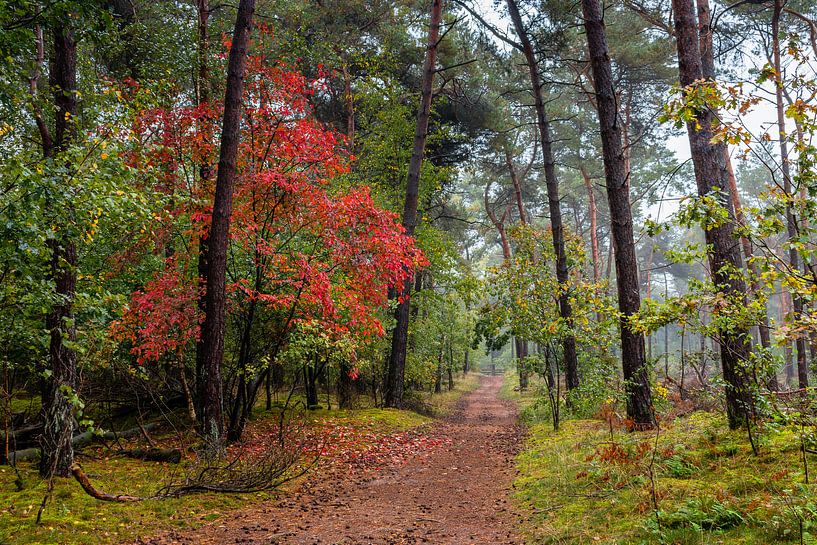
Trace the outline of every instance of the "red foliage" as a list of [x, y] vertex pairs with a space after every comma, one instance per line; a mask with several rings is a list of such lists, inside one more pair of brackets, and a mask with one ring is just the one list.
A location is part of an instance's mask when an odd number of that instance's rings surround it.
[[[304, 457], [319, 456], [321, 465], [346, 474], [364, 474], [407, 463], [410, 460], [430, 453], [439, 446], [452, 443], [449, 438], [429, 436], [423, 428], [400, 432], [384, 432], [373, 423], [357, 423], [339, 422], [333, 419], [325, 419], [313, 424], [299, 427], [300, 432], [307, 437], [303, 444], [308, 446]], [[263, 452], [267, 445], [277, 440], [278, 430], [277, 424], [269, 422], [264, 424], [258, 424], [249, 429], [245, 440], [239, 445], [234, 445], [230, 447], [235, 454]]]
[[[323, 90], [326, 73], [312, 81], [282, 65], [272, 65], [262, 56], [249, 57], [244, 116], [231, 230], [233, 263], [229, 266], [237, 279], [228, 286], [232, 300], [231, 310], [257, 303], [286, 317], [276, 334], [284, 335], [305, 321], [338, 336], [353, 334], [366, 337], [384, 333], [376, 312], [387, 304], [388, 289], [400, 292], [406, 279], [426, 261], [394, 214], [376, 206], [367, 187], [342, 188], [339, 177], [349, 172], [351, 158], [344, 148], [345, 138], [313, 118], [309, 98]], [[199, 236], [206, 236], [211, 189], [197, 173], [215, 163], [220, 105], [207, 104], [199, 106], [145, 111], [134, 128], [144, 143], [144, 149], [129, 160], [146, 172], [155, 172], [156, 190], [171, 196], [166, 224], [153, 229], [160, 242], [184, 225], [193, 251]], [[138, 290], [115, 331], [119, 338], [130, 340], [141, 360], [158, 358], [162, 353], [179, 349], [184, 341], [177, 333], [196, 338], [198, 321], [191, 305], [194, 291], [179, 288], [195, 284], [190, 278], [194, 253], [177, 260], [175, 268], [163, 270], [144, 292]], [[191, 317], [181, 328], [177, 312], [154, 312], [163, 296], [169, 300], [163, 304], [173, 309], [189, 308]]]
[[190, 340], [198, 338], [200, 317], [196, 304], [197, 292], [194, 284], [182, 282], [176, 270], [171, 266], [146, 285], [144, 290], [135, 291], [132, 295], [130, 304], [120, 320], [115, 321], [112, 326], [112, 332], [115, 338], [121, 341], [128, 341], [132, 346], [132, 352], [136, 357], [139, 364], [157, 360], [165, 354], [170, 353], [180, 354]]

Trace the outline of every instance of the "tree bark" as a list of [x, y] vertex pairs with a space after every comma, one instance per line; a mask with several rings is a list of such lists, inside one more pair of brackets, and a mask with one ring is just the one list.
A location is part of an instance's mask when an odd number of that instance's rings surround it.
[[338, 407], [341, 409], [354, 409], [355, 385], [353, 380], [349, 374], [353, 369], [347, 361], [342, 361], [339, 367], [338, 379], [336, 384]]
[[[652, 269], [654, 257], [654, 249], [652, 245], [652, 239], [650, 239], [650, 250], [647, 261], [645, 273], [646, 281], [646, 299], [649, 300], [652, 298]], [[653, 361], [652, 338], [652, 334], [646, 334], [647, 350], [647, 360], [648, 364]]]
[[528, 387], [528, 373], [524, 366], [524, 360], [528, 355], [528, 348], [527, 341], [526, 341], [517, 337], [514, 340], [515, 344], [517, 365], [519, 380], [519, 386], [521, 390], [526, 390]]
[[509, 150], [506, 146], [505, 153], [506, 165], [507, 165], [511, 179], [520, 222], [523, 225], [527, 225], [526, 212], [522, 197], [521, 185], [514, 162]]
[[224, 430], [221, 370], [224, 352], [226, 301], [226, 268], [233, 195], [236, 177], [237, 159], [240, 136], [240, 125], [245, 72], [255, 4], [255, 0], [240, 0], [238, 8], [229, 58], [219, 161], [211, 225], [208, 240], [208, 271], [206, 293], [206, 310], [205, 319], [202, 327], [204, 388], [200, 426], [206, 449], [210, 454], [218, 454], [223, 448]]
[[[542, 83], [534, 50], [521, 17], [516, 0], [505, 0], [527, 64], [529, 74], [543, 157], [551, 227], [554, 248], [556, 256], [556, 274], [559, 284], [563, 286], [568, 283], [568, 271], [564, 240], [563, 224], [560, 206], [559, 187], [552, 148], [549, 121], [545, 111], [544, 99], [541, 88]], [[571, 332], [565, 335], [562, 343], [567, 389], [571, 390], [579, 386], [578, 366], [575, 337], [572, 333], [573, 319], [568, 293], [562, 289], [559, 298], [559, 306], [560, 316], [565, 322]]]
[[[77, 386], [76, 355], [70, 344], [76, 340], [73, 307], [77, 276], [77, 254], [75, 242], [65, 231], [59, 231], [47, 242], [51, 253], [50, 276], [55, 286], [56, 301], [46, 319], [46, 327], [50, 335], [49, 354], [50, 376], [45, 380], [42, 400], [43, 406], [44, 429], [41, 438], [42, 454], [39, 469], [41, 475], [45, 477], [52, 475], [70, 476], [73, 459], [72, 437], [73, 433], [73, 408], [65, 389], [75, 390]], [[44, 149], [44, 154], [48, 156], [66, 149], [70, 144], [75, 131], [74, 127], [77, 109], [76, 67], [76, 42], [68, 18], [59, 18], [53, 29], [53, 54], [49, 70], [49, 82], [53, 91], [55, 110], [55, 128], [52, 149]]]
[[[437, 49], [442, 12], [442, 0], [432, 0], [426, 55], [424, 60], [421, 99], [417, 115], [417, 120], [412, 155], [409, 166], [403, 217], [403, 225], [407, 235], [413, 236], [417, 223], [420, 174], [423, 162], [432, 102], [432, 89], [436, 66]], [[410, 295], [412, 281], [409, 277], [405, 282], [402, 302], [398, 303], [395, 315], [396, 323], [392, 336], [392, 342], [387, 371], [385, 401], [387, 407], [401, 408], [403, 403], [405, 363], [408, 334], [410, 303], [408, 299]]]
[[588, 206], [590, 225], [591, 251], [594, 281], [597, 283], [601, 281], [601, 269], [597, 225], [597, 207], [594, 188], [591, 177], [584, 164], [580, 164], [579, 169], [583, 178], [588, 197]]
[[[716, 79], [713, 42], [711, 28], [711, 12], [708, 0], [696, 0], [698, 17], [699, 41], [701, 56], [703, 77], [714, 81]], [[723, 146], [724, 160], [728, 170], [730, 192], [736, 221], [740, 225], [745, 224], [745, 219], [733, 169], [727, 146]], [[751, 242], [748, 237], [742, 235], [740, 239], [747, 268], [751, 274], [750, 288], [755, 296], [761, 292], [758, 283], [758, 271], [756, 265], [750, 260], [753, 255]], [[759, 336], [762, 347], [768, 349], [771, 345], [769, 319], [765, 312], [758, 327]], [[769, 381], [771, 389], [777, 389], [776, 376], [772, 376]]]
[[[795, 373], [794, 368], [793, 352], [791, 343], [787, 338], [784, 343], [784, 373], [786, 385], [790, 388], [793, 386]], [[789, 293], [785, 290], [781, 290], [780, 297], [780, 322], [783, 323], [789, 319], [789, 314], [791, 306], [789, 299]]]
[[[198, 105], [203, 105], [210, 101], [209, 68], [207, 61], [209, 49], [209, 34], [208, 25], [210, 8], [208, 0], [197, 0], [198, 23], [197, 30], [198, 49], [197, 54], [198, 67], [196, 85]], [[208, 274], [208, 242], [206, 233], [201, 233], [198, 238], [197, 275], [198, 289], [198, 310], [202, 316], [206, 314], [206, 286]], [[204, 370], [205, 366], [205, 353], [203, 341], [203, 336], [199, 335], [196, 345], [195, 381], [197, 414], [201, 414], [202, 409], [201, 404], [206, 397], [205, 390]], [[199, 167], [199, 175], [200, 191], [205, 192], [210, 183], [211, 173], [210, 165], [202, 163]]]
[[619, 116], [600, 0], [582, 0], [582, 8], [597, 100], [605, 170], [606, 185], [611, 217], [611, 227], [614, 244], [619, 306], [622, 316], [620, 322], [622, 353], [622, 364], [625, 384], [627, 415], [637, 429], [649, 429], [654, 427], [655, 421], [645, 356], [645, 343], [643, 335], [631, 329], [629, 318], [640, 310], [640, 287], [633, 232], [633, 225], [628, 183], [629, 173], [626, 169]]
[[[728, 171], [725, 161], [724, 143], [713, 143], [713, 126], [718, 118], [710, 108], [698, 110], [696, 118], [687, 123], [687, 126], [699, 197], [716, 197], [728, 212], [728, 220], [705, 230], [706, 243], [712, 249], [708, 256], [715, 286], [737, 301], [745, 300], [746, 286], [742, 279], [733, 272], [743, 269], [743, 265], [739, 243], [734, 234], [735, 218], [729, 188]], [[722, 372], [726, 385], [727, 414], [730, 428], [735, 429], [745, 424], [752, 401], [749, 386], [749, 376], [745, 367], [750, 351], [749, 330], [738, 323], [737, 327], [725, 328], [720, 331]], [[703, 79], [702, 58], [700, 48], [700, 39], [693, 0], [673, 0], [680, 81], [683, 86], [690, 86]], [[719, 188], [721, 195], [715, 193], [715, 188]]]
[[511, 256], [511, 252], [510, 245], [504, 225], [507, 217], [510, 211], [510, 203], [506, 208], [501, 218], [498, 218], [491, 205], [489, 197], [490, 189], [492, 183], [490, 180], [486, 185], [484, 192], [484, 206], [489, 219], [496, 229], [499, 235], [502, 252], [503, 256], [503, 260], [506, 264], [510, 262]]

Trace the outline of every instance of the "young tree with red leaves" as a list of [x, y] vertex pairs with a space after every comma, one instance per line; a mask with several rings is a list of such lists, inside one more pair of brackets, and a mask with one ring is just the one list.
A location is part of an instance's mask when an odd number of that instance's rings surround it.
[[[226, 288], [232, 355], [225, 377], [228, 421], [227, 440], [239, 440], [266, 375], [294, 332], [316, 328], [333, 340], [353, 337], [362, 344], [385, 333], [378, 314], [387, 307], [389, 289], [400, 294], [405, 282], [425, 260], [394, 214], [376, 207], [367, 187], [343, 189], [351, 158], [345, 150], [345, 139], [316, 120], [309, 100], [324, 91], [329, 75], [321, 71], [315, 81], [255, 54], [249, 57], [244, 100], [244, 118], [236, 162], [236, 181], [231, 226], [229, 272]], [[131, 304], [114, 329], [115, 335], [129, 344], [140, 363], [154, 362], [166, 355], [180, 354], [199, 334], [200, 313], [196, 309], [197, 289], [183, 278], [192, 274], [195, 257], [176, 254], [167, 261], [166, 269], [132, 296]], [[205, 120], [218, 117], [211, 104], [145, 112], [136, 129], [147, 139], [144, 154], [138, 161], [160, 170], [161, 185], [184, 187], [184, 162], [199, 163], [214, 152]], [[210, 214], [196, 194], [170, 214], [172, 221], [189, 223], [191, 240], [197, 240]]]

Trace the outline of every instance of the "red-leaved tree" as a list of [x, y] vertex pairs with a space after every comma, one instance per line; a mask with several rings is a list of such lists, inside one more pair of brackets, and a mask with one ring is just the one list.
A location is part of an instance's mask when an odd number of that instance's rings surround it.
[[[320, 330], [337, 337], [353, 335], [363, 340], [383, 335], [379, 312], [388, 304], [388, 289], [399, 289], [425, 261], [412, 238], [406, 235], [395, 214], [377, 207], [367, 187], [351, 187], [345, 175], [353, 158], [345, 151], [343, 137], [314, 118], [310, 102], [321, 99], [329, 75], [322, 72], [312, 80], [287, 67], [255, 54], [248, 61], [237, 184], [234, 197], [228, 270], [229, 318], [228, 359], [232, 366], [224, 372], [229, 440], [238, 441], [262, 383], [291, 335], [301, 324], [320, 325]], [[156, 276], [133, 294], [131, 302], [113, 328], [114, 334], [129, 345], [141, 364], [170, 355], [183, 355], [197, 338], [201, 316], [196, 304], [196, 242], [209, 224], [209, 188], [196, 186], [195, 165], [214, 164], [219, 112], [218, 104], [146, 110], [135, 129], [146, 145], [133, 161], [154, 173], [155, 189], [167, 194], [167, 223], [153, 230], [159, 245], [172, 255]], [[148, 244], [147, 240], [134, 242], [136, 246]], [[174, 243], [180, 233], [185, 239]]]

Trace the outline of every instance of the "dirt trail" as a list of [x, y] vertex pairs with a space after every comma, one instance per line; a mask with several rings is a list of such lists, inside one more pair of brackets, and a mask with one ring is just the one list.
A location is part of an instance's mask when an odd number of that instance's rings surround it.
[[497, 398], [502, 377], [482, 377], [480, 387], [460, 400], [454, 413], [430, 429], [430, 435], [445, 440], [433, 450], [398, 466], [383, 468], [375, 478], [361, 479], [325, 480], [305, 485], [296, 493], [249, 511], [239, 512], [187, 534], [173, 533], [142, 541], [149, 545], [188, 544], [204, 545], [241, 544], [326, 544], [492, 544], [522, 544], [515, 530], [517, 518], [510, 510], [508, 492], [514, 475], [513, 456], [518, 447], [520, 436], [514, 406]]

